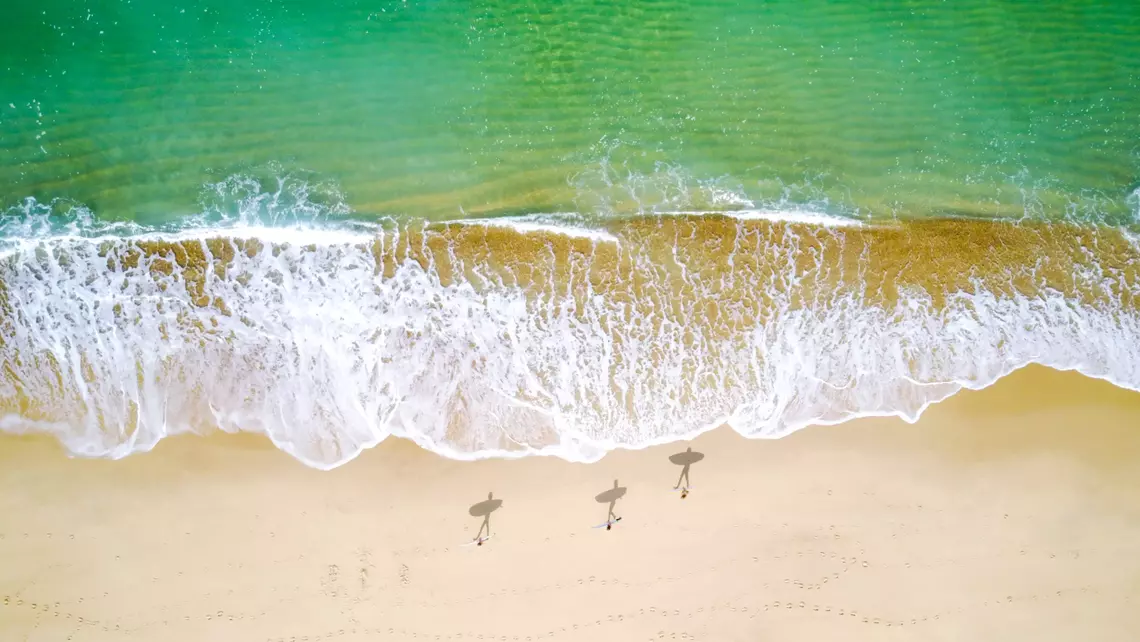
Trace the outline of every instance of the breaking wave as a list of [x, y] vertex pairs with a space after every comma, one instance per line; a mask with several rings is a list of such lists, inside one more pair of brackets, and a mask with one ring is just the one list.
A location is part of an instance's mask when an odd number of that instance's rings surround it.
[[344, 220], [335, 190], [317, 198], [305, 182], [281, 181], [274, 193], [235, 180], [217, 184], [218, 200], [201, 215], [169, 228], [100, 221], [79, 204], [27, 202], [4, 215], [0, 253], [0, 430], [50, 433], [77, 455], [119, 457], [151, 448], [168, 434], [216, 430], [257, 432], [309, 466], [331, 469], [393, 434], [455, 459], [546, 454], [587, 462], [609, 451], [683, 439], [726, 422], [747, 437], [776, 438], [811, 424], [834, 423], [864, 415], [894, 415], [913, 422], [927, 406], [967, 387], [980, 388], [1029, 363], [1071, 369], [1140, 390], [1140, 244], [1117, 228], [947, 219], [871, 224], [792, 209], [740, 209], [730, 212], [656, 212], [590, 222], [571, 214], [444, 222], [383, 220], [372, 225]]

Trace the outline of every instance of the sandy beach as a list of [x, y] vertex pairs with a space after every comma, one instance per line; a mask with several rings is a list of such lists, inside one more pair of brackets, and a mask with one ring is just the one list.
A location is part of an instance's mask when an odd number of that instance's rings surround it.
[[[914, 426], [889, 417], [811, 428], [779, 441], [749, 441], [724, 428], [687, 443], [614, 453], [590, 466], [540, 457], [510, 461], [450, 462], [395, 438], [331, 473], [308, 469], [254, 435], [170, 438], [150, 453], [116, 461], [68, 459], [50, 439], [5, 437], [0, 446], [0, 640], [215, 640], [256, 641], [375, 640], [971, 640], [1136, 640], [1140, 627], [1140, 395], [1076, 375], [1030, 367], [981, 392], [964, 392], [932, 408]], [[668, 457], [688, 446], [706, 456], [691, 468], [692, 493], [684, 501], [672, 489], [681, 470]], [[468, 509], [492, 493], [504, 503], [488, 519], [493, 537], [482, 546], [466, 546], [482, 523]], [[594, 500], [616, 481], [627, 490], [614, 506], [622, 519], [611, 531], [592, 527], [606, 520], [608, 505]]]

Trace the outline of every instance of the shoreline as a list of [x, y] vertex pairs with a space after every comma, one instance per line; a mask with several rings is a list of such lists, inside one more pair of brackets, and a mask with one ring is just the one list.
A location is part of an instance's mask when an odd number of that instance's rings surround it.
[[914, 416], [935, 399], [988, 382], [1028, 362], [1075, 369], [1140, 390], [1140, 317], [1134, 292], [1140, 250], [1118, 230], [1094, 231], [1089, 238], [1068, 227], [934, 221], [881, 229], [836, 229], [717, 217], [658, 217], [621, 224], [620, 244], [479, 225], [396, 230], [363, 244], [327, 245], [216, 238], [166, 242], [45, 241], [9, 257], [0, 270], [0, 311], [8, 366], [0, 411], [10, 432], [21, 423], [53, 432], [72, 452], [115, 457], [150, 448], [171, 433], [223, 430], [262, 433], [314, 468], [333, 469], [393, 433], [457, 456], [547, 450], [571, 460], [591, 460], [615, 444], [656, 444], [696, 434], [723, 419], [751, 437], [778, 437], [805, 425], [825, 425], [856, 416]]
[[[943, 398], [929, 400], [912, 415], [901, 410], [888, 412], [859, 414], [835, 420], [818, 420], [790, 429], [785, 433], [777, 435], [748, 436], [740, 434], [731, 424], [728, 418], [714, 421], [689, 433], [641, 445], [610, 444], [594, 459], [574, 459], [552, 450], [498, 451], [491, 453], [465, 453], [435, 444], [425, 444], [412, 437], [392, 434], [377, 443], [365, 446], [355, 455], [333, 466], [323, 467], [304, 461], [284, 446], [280, 445], [263, 433], [240, 431], [229, 431], [213, 428], [204, 433], [187, 432], [161, 437], [158, 442], [146, 449], [132, 451], [124, 455], [64, 453], [70, 459], [117, 461], [148, 454], [171, 439], [234, 437], [260, 440], [266, 445], [289, 456], [305, 467], [318, 471], [328, 472], [349, 464], [365, 454], [390, 442], [406, 443], [435, 456], [455, 462], [504, 461], [531, 458], [550, 458], [573, 464], [594, 464], [614, 452], [634, 452], [688, 443], [711, 432], [728, 431], [747, 441], [776, 441], [785, 439], [799, 432], [821, 428], [833, 428], [855, 422], [883, 420], [896, 420], [912, 425], [918, 423], [929, 410], [963, 393], [976, 393], [990, 388], [1010, 377], [1021, 377], [1024, 371], [1036, 372], [1047, 371], [1054, 375], [1073, 376], [1106, 384], [1124, 393], [1140, 392], [1108, 375], [1094, 375], [1083, 372], [1080, 367], [1063, 368], [1032, 362], [1017, 367], [989, 383], [977, 385], [954, 382], [927, 385], [935, 386], [948, 385], [961, 387]], [[21, 432], [5, 432], [0, 429], [0, 442], [7, 439], [26, 440], [46, 439], [67, 450], [54, 436], [32, 430]]]
[[[671, 489], [680, 470], [667, 459], [684, 444], [614, 451], [591, 465], [544, 457], [466, 462], [443, 459], [404, 440], [390, 439], [340, 469], [313, 471], [254, 435], [182, 436], [163, 441], [151, 452], [116, 461], [69, 459], [46, 437], [0, 437], [0, 560], [0, 637], [16, 639], [169, 640], [468, 639], [656, 639], [745, 640], [821, 636], [825, 639], [1129, 640], [1140, 625], [1140, 434], [1140, 395], [1077, 375], [1032, 366], [980, 391], [964, 391], [932, 407], [914, 426], [897, 419], [860, 419], [837, 426], [816, 426], [777, 440], [748, 440], [722, 427], [690, 443], [707, 457], [692, 467], [693, 492], [682, 502]], [[490, 492], [504, 503], [491, 517], [493, 539], [481, 547], [465, 546], [481, 523], [467, 511]], [[607, 507], [594, 499], [617, 479], [629, 491], [615, 506], [623, 521], [610, 532], [590, 528], [605, 519]]]

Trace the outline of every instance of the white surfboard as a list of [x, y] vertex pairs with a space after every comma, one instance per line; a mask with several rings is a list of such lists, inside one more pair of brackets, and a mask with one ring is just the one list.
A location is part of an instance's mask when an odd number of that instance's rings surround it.
[[617, 517], [615, 520], [609, 521], [603, 523], [592, 527], [593, 529], [602, 528], [607, 526], [611, 526], [621, 521], [622, 517]]
[[489, 540], [494, 536], [489, 536], [478, 539], [461, 544], [463, 547], [480, 544]]

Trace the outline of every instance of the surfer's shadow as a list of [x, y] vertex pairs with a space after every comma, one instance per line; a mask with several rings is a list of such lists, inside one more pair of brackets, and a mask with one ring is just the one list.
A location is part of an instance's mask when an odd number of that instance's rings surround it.
[[594, 497], [595, 501], [600, 504], [608, 504], [606, 519], [607, 520], [593, 528], [601, 528], [605, 526], [606, 530], [611, 530], [613, 525], [622, 519], [620, 516], [616, 515], [615, 511], [616, 503], [626, 495], [627, 488], [619, 485], [619, 481], [615, 479], [612, 487]]
[[[483, 520], [476, 535], [470, 543], [480, 546], [492, 536], [490, 522], [491, 514], [500, 508], [504, 502], [500, 499], [494, 499], [493, 492], [489, 492], [486, 500], [477, 503], [471, 506], [468, 510], [469, 515], [473, 517], [483, 517]], [[485, 530], [486, 536], [483, 535]]]
[[673, 454], [669, 457], [669, 461], [675, 465], [682, 467], [678, 479], [673, 489], [681, 492], [680, 498], [685, 499], [692, 488], [693, 488], [690, 480], [690, 470], [692, 465], [703, 460], [705, 456], [703, 453], [695, 451], [690, 447], [683, 452]]

